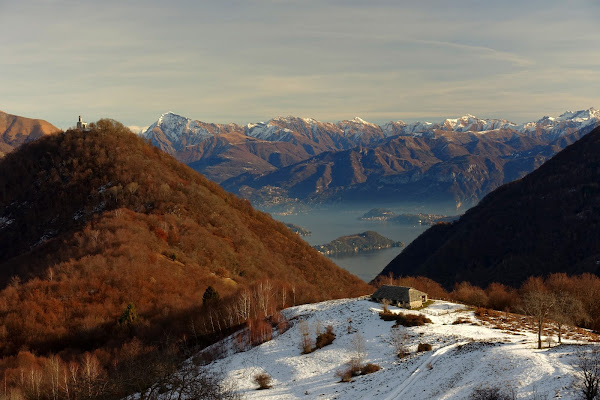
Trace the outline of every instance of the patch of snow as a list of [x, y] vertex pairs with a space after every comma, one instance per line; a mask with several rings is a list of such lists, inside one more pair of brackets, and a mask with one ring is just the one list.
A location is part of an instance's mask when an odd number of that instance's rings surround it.
[[106, 205], [104, 201], [102, 201], [94, 208], [94, 212], [100, 212], [104, 210]]
[[2, 229], [8, 226], [14, 222], [14, 219], [11, 219], [7, 217], [0, 217], [0, 229]]
[[38, 241], [29, 248], [32, 249], [39, 246], [48, 240], [53, 237], [57, 234], [57, 231], [53, 230], [48, 230], [50, 231], [46, 231]]
[[290, 141], [293, 137], [293, 131], [288, 128], [282, 128], [278, 126], [268, 123], [261, 122], [254, 124], [249, 124], [246, 126], [245, 133], [248, 136], [256, 138], [262, 140], [275, 142], [286, 141]]
[[73, 220], [77, 221], [78, 220], [84, 216], [84, 214], [83, 210], [80, 210], [76, 212], [73, 216]]

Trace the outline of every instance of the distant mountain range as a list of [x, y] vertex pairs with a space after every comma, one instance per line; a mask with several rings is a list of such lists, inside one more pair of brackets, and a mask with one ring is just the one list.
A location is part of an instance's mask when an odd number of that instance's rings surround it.
[[407, 200], [453, 202], [470, 206], [498, 186], [524, 176], [566, 146], [600, 125], [600, 110], [591, 109], [564, 113], [558, 117], [544, 117], [537, 121], [519, 125], [503, 119], [480, 119], [471, 115], [438, 123], [420, 122], [407, 124], [399, 120], [379, 126], [357, 118], [334, 123], [295, 117], [275, 118], [266, 123], [221, 125], [195, 121], [170, 112], [163, 115], [142, 134], [155, 145], [228, 189], [249, 199], [258, 205], [269, 206], [298, 202], [317, 203], [347, 201], [403, 201]]
[[557, 272], [576, 274], [587, 272], [600, 275], [600, 127], [562, 151], [535, 171], [518, 181], [502, 186], [486, 196], [477, 206], [467, 211], [456, 223], [434, 225], [416, 239], [379, 274], [385, 276], [391, 273], [396, 276], [426, 276], [450, 288], [457, 282], [466, 281], [481, 286], [496, 282], [517, 286], [530, 276], [541, 276]]
[[39, 138], [46, 135], [60, 131], [61, 130], [44, 120], [27, 118], [10, 114], [0, 111], [0, 157], [12, 151], [16, 148], [25, 143]]

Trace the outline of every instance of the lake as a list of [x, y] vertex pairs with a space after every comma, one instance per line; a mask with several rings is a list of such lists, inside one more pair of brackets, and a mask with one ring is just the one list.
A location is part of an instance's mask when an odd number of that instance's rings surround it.
[[[311, 245], [325, 244], [341, 236], [360, 233], [370, 230], [375, 231], [395, 241], [402, 241], [407, 245], [430, 226], [426, 225], [415, 225], [384, 221], [364, 221], [358, 219], [372, 208], [366, 207], [322, 208], [291, 215], [273, 215], [274, 218], [283, 222], [295, 224], [311, 231], [313, 235], [301, 237]], [[396, 256], [401, 252], [403, 248], [390, 248], [378, 251], [364, 252], [351, 255], [333, 255], [329, 257], [333, 262], [367, 282], [371, 280]], [[456, 209], [448, 206], [442, 206], [415, 204], [404, 204], [379, 207], [389, 209], [398, 214], [405, 213], [431, 213], [449, 215], [457, 214]]]

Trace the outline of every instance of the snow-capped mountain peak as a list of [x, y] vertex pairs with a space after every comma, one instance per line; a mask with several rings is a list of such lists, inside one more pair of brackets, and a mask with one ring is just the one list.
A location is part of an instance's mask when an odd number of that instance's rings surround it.
[[207, 138], [214, 136], [203, 125], [201, 122], [192, 120], [169, 111], [161, 115], [155, 123], [148, 127], [148, 129], [142, 134], [146, 138], [150, 138], [154, 129], [159, 128], [170, 141], [175, 142], [179, 141], [183, 137], [187, 137], [191, 139], [189, 144], [193, 144], [198, 143]]
[[161, 114], [157, 122], [159, 125], [162, 124], [163, 120], [167, 119], [178, 118], [184, 118], [180, 116], [171, 111], [168, 111], [168, 112]]
[[367, 125], [376, 126], [376, 125], [367, 121], [366, 121], [359, 117], [356, 117], [350, 121], [360, 124]]

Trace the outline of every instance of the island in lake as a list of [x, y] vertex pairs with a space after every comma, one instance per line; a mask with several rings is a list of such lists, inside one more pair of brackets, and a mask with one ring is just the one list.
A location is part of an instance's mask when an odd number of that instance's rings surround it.
[[451, 222], [457, 220], [460, 216], [449, 216], [434, 214], [417, 213], [415, 214], [405, 213], [401, 214], [397, 214], [390, 210], [380, 208], [376, 208], [369, 211], [359, 218], [360, 220], [377, 221], [386, 221], [409, 224], [434, 225], [441, 222]]
[[379, 221], [384, 221], [392, 219], [398, 215], [391, 210], [380, 208], [374, 208], [369, 211], [361, 216], [358, 220]]
[[372, 231], [368, 231], [362, 233], [340, 237], [327, 244], [314, 246], [313, 247], [320, 252], [327, 255], [338, 254], [346, 254], [364, 252], [385, 249], [392, 247], [403, 247], [405, 244], [399, 241], [394, 241], [379, 234], [379, 233]]
[[285, 223], [286, 226], [295, 233], [299, 235], [300, 236], [309, 236], [313, 233], [312, 232], [304, 228], [294, 224], [290, 223]]

